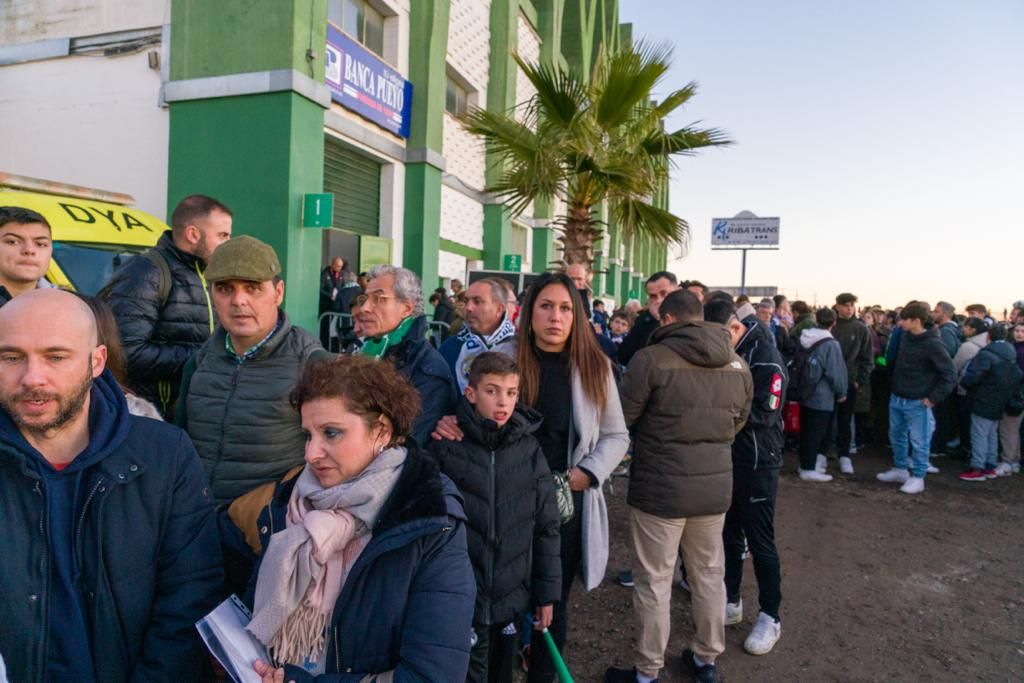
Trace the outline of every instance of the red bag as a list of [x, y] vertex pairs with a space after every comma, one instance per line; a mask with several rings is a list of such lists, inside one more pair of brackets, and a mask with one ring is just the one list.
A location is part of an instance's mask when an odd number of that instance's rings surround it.
[[800, 430], [800, 404], [796, 401], [787, 401], [783, 408], [784, 432], [787, 434], [799, 434]]

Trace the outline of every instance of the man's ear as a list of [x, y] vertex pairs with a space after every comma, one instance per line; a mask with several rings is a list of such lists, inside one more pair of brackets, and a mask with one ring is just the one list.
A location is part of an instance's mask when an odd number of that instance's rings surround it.
[[105, 368], [108, 355], [108, 348], [104, 345], [99, 345], [91, 351], [92, 369], [92, 375], [93, 379], [98, 378], [103, 372]]

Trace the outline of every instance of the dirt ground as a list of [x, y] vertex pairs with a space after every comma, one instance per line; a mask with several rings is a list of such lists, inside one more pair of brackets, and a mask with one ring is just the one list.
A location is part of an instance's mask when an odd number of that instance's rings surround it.
[[[945, 458], [935, 460], [942, 473], [927, 477], [927, 491], [915, 497], [899, 493], [898, 486], [878, 483], [873, 476], [890, 465], [884, 449], [870, 449], [856, 457], [857, 474], [825, 484], [802, 483], [795, 474], [796, 455], [788, 452], [778, 495], [776, 533], [783, 571], [782, 636], [772, 653], [758, 658], [745, 653], [741, 645], [757, 615], [757, 593], [751, 563], [747, 560], [743, 585], [745, 623], [726, 628], [727, 650], [718, 661], [723, 681], [1024, 681], [1024, 474], [976, 484], [955, 479], [963, 465]], [[606, 666], [631, 666], [633, 622], [631, 590], [617, 585], [613, 577], [631, 562], [625, 501], [626, 479], [617, 479], [609, 501], [612, 541], [607, 581], [588, 595], [577, 586], [573, 593], [566, 660], [577, 683], [601, 682]], [[693, 633], [688, 594], [676, 586], [673, 595], [673, 630], [660, 683], [686, 681], [679, 655]]]

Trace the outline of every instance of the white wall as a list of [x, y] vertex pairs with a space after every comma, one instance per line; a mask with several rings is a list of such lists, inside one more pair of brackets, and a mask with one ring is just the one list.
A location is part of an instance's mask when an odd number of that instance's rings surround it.
[[170, 0], [0, 0], [0, 44], [5, 46], [51, 39], [81, 37], [126, 30], [157, 27], [170, 22]]
[[0, 67], [3, 94], [0, 100], [0, 171], [130, 194], [135, 197], [136, 207], [164, 219], [166, 213], [168, 126], [168, 111], [159, 106], [160, 72], [149, 68], [146, 52], [118, 57], [75, 56]]

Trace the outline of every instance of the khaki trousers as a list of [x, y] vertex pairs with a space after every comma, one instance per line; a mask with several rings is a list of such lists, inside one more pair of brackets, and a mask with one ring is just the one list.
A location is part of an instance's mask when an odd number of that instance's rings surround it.
[[723, 514], [674, 519], [666, 519], [631, 508], [631, 530], [637, 565], [633, 573], [635, 585], [633, 598], [636, 623], [636, 670], [647, 676], [656, 677], [664, 664], [664, 657], [669, 638], [672, 583], [676, 560], [681, 549], [691, 590], [692, 613], [696, 632], [690, 648], [705, 662], [712, 663], [725, 649], [724, 625], [726, 596], [724, 580]]
[[1021, 459], [1021, 449], [1020, 432], [1021, 422], [1024, 416], [1011, 416], [1005, 415], [1000, 419], [999, 430], [999, 439], [1002, 445], [1002, 456], [1001, 461], [1010, 464], [1019, 464]]

